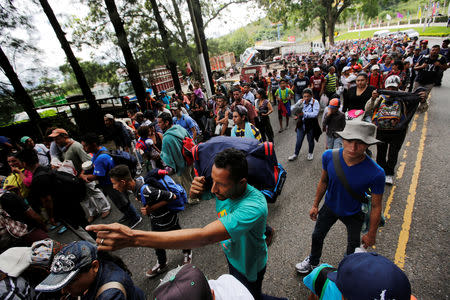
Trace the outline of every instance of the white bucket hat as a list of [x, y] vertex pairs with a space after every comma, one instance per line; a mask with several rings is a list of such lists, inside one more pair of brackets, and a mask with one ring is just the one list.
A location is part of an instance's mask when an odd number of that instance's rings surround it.
[[343, 131], [336, 132], [337, 135], [346, 140], [359, 140], [363, 142], [368, 145], [376, 144], [382, 142], [375, 138], [376, 136], [376, 131], [377, 127], [374, 124], [357, 120], [346, 121], [346, 125]]

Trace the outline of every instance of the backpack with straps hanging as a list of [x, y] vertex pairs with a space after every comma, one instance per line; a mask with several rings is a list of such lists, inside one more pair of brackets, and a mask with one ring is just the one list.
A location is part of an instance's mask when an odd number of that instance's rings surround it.
[[405, 118], [406, 108], [403, 102], [398, 100], [393, 99], [389, 99], [385, 96], [381, 95], [382, 100], [379, 105], [374, 111], [372, 119], [372, 123], [376, 125], [379, 129], [388, 130], [393, 130], [397, 129], [399, 125]]

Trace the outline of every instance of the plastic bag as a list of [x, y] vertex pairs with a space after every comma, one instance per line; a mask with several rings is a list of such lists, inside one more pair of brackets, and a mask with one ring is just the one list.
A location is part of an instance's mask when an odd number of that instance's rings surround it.
[[329, 99], [325, 94], [321, 94], [323, 95], [320, 98], [320, 106], [322, 109], [326, 107], [327, 105], [328, 107]]

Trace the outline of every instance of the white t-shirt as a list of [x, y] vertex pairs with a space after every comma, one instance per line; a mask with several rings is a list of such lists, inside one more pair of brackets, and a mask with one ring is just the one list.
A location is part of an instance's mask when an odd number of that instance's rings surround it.
[[39, 163], [42, 166], [49, 166], [50, 162], [47, 154], [49, 151], [49, 149], [43, 144], [35, 144], [34, 150], [35, 149], [38, 155]]
[[210, 288], [214, 291], [215, 299], [218, 300], [255, 300], [251, 294], [245, 286], [238, 280], [233, 276], [229, 274], [225, 274], [220, 276], [217, 280], [210, 280], [208, 281]]

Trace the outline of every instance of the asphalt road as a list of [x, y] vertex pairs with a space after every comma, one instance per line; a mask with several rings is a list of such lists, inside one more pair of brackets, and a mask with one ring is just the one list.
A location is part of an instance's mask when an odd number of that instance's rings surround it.
[[[375, 251], [394, 261], [404, 270], [411, 281], [413, 292], [418, 299], [449, 299], [450, 291], [448, 283], [450, 279], [448, 257], [450, 241], [448, 231], [450, 223], [448, 211], [450, 207], [449, 168], [449, 155], [450, 141], [446, 137], [450, 136], [450, 105], [448, 99], [450, 92], [450, 72], [444, 75], [443, 87], [433, 88], [430, 109], [425, 114], [417, 114], [410, 125], [410, 129], [400, 154], [394, 185], [386, 188], [383, 200], [383, 211], [386, 217], [386, 226], [379, 230], [376, 246], [369, 251]], [[275, 113], [272, 117], [272, 124], [276, 133], [275, 142], [278, 160], [284, 165], [289, 175], [283, 191], [276, 204], [269, 205], [269, 214], [268, 221], [276, 232], [275, 238], [269, 250], [269, 259], [262, 290], [268, 294], [287, 297], [291, 299], [306, 299], [309, 291], [302, 285], [302, 277], [296, 274], [294, 265], [309, 254], [311, 239], [314, 223], [309, 218], [308, 213], [311, 206], [321, 171], [321, 155], [325, 148], [325, 136], [322, 135], [314, 151], [315, 156], [313, 161], [306, 161], [307, 146], [306, 139], [298, 159], [293, 162], [288, 162], [287, 157], [293, 153], [295, 141], [294, 124], [292, 120], [289, 130], [279, 133]], [[122, 250], [115, 252], [122, 257], [133, 273], [133, 280], [151, 299], [151, 293], [159, 283], [162, 276], [148, 280], [143, 273], [155, 264], [156, 257], [152, 249], [139, 248]], [[216, 244], [194, 250], [193, 262], [212, 280], [229, 271], [220, 245]], [[343, 257], [346, 247], [346, 229], [339, 221], [332, 229], [325, 240], [322, 261], [336, 266]], [[216, 219], [214, 208], [214, 201], [204, 201], [188, 208], [180, 215], [182, 228], [201, 227]], [[169, 266], [173, 268], [182, 263], [181, 250], [168, 250]], [[114, 207], [112, 215], [105, 220], [99, 220], [94, 223], [112, 222], [120, 217], [118, 211]], [[65, 242], [75, 240], [71, 232], [55, 237]], [[145, 230], [150, 230], [149, 220], [145, 219], [137, 228]]]

